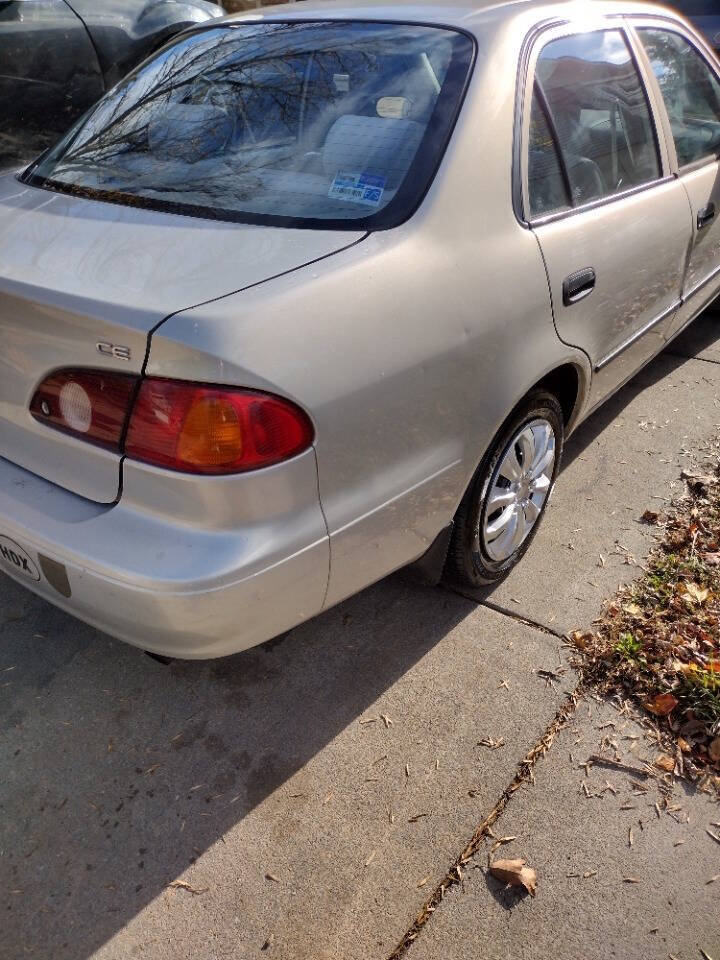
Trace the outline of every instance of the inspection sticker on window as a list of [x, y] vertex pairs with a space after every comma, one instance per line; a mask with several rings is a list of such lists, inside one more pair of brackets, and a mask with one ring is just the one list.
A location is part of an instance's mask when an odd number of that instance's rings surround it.
[[360, 174], [340, 171], [336, 175], [328, 194], [330, 198], [377, 207], [380, 203], [384, 192], [386, 181], [384, 177], [364, 173]]

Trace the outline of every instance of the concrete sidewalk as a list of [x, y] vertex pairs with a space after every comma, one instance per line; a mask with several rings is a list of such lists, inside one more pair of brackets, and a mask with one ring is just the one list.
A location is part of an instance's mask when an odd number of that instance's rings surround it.
[[657, 746], [642, 726], [608, 706], [588, 701], [581, 704], [573, 724], [562, 731], [549, 753], [535, 768], [536, 782], [519, 790], [494, 828], [496, 836], [515, 836], [492, 857], [523, 857], [539, 874], [535, 900], [492, 879], [486, 868], [491, 839], [466, 871], [462, 884], [451, 889], [418, 940], [407, 952], [407, 960], [569, 960], [606, 960], [611, 957], [644, 960], [702, 960], [701, 947], [712, 958], [720, 957], [720, 846], [705, 831], [720, 818], [720, 805], [703, 795], [677, 788], [667, 810], [655, 782], [597, 765], [586, 770], [578, 765], [600, 751], [604, 740], [613, 740], [613, 749], [604, 748], [605, 755], [614, 755], [616, 744], [623, 761], [634, 768], [657, 756]]
[[[162, 666], [55, 610], [5, 578], [0, 578], [0, 876], [7, 893], [0, 954], [4, 958], [243, 958], [263, 955], [291, 960], [384, 960], [404, 934], [423, 903], [512, 779], [522, 755], [537, 741], [576, 682], [556, 633], [588, 624], [620, 582], [631, 579], [655, 532], [638, 518], [680, 490], [679, 475], [691, 452], [716, 433], [720, 414], [720, 367], [714, 318], [708, 315], [577, 432], [568, 444], [566, 464], [543, 526], [520, 569], [495, 591], [473, 600], [413, 585], [404, 574], [391, 577], [275, 642], [222, 661]], [[615, 840], [616, 821], [588, 816], [576, 793], [581, 771], [561, 772], [562, 744], [545, 761], [548, 778], [512, 800], [507, 810], [541, 873], [539, 898], [519, 905], [527, 920], [504, 946], [491, 912], [480, 925], [484, 900], [467, 910], [460, 896], [442, 905], [411, 950], [419, 956], [551, 956], [546, 950], [575, 923], [606, 939], [606, 956], [642, 957], [624, 934], [644, 892], [595, 883], [591, 924], [572, 912], [550, 879], [560, 871], [530, 826], [543, 808], [569, 810], [562, 852], [580, 861], [579, 840], [598, 851]], [[535, 923], [543, 925], [544, 955], [521, 950]], [[674, 900], [677, 924], [697, 923], [688, 901]], [[674, 870], [680, 859], [658, 854], [658, 865]], [[561, 681], [548, 686], [538, 669], [560, 674]], [[703, 893], [717, 904], [720, 880]], [[474, 888], [488, 889], [478, 869]]]

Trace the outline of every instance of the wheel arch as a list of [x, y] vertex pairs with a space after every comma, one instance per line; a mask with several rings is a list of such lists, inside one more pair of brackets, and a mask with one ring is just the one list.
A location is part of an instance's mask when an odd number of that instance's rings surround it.
[[487, 446], [479, 453], [472, 470], [467, 476], [461, 493], [455, 506], [456, 510], [469, 490], [478, 471], [481, 467], [494, 440], [511, 418], [517, 408], [533, 390], [546, 389], [557, 398], [562, 410], [566, 438], [573, 431], [582, 418], [590, 386], [591, 376], [589, 363], [585, 357], [570, 356], [554, 364], [536, 380], [526, 386], [502, 419], [498, 422]]
[[567, 434], [571, 431], [577, 422], [589, 384], [585, 371], [576, 363], [568, 361], [556, 367], [546, 374], [531, 387], [524, 396], [531, 390], [541, 388], [546, 389], [556, 397], [562, 409], [565, 428]]

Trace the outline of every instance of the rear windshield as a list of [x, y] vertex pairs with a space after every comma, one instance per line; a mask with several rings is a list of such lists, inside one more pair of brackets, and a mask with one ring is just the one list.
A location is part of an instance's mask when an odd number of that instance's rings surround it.
[[447, 29], [391, 23], [301, 21], [228, 24], [195, 32], [176, 41], [110, 91], [63, 140], [24, 175], [27, 182], [80, 195], [190, 214], [239, 221], [354, 229], [391, 226], [406, 218], [419, 203], [438, 165], [458, 109], [473, 57], [473, 44], [466, 35]]

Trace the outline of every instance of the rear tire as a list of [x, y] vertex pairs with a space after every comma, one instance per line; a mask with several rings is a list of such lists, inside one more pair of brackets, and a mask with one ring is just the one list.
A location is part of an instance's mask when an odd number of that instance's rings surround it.
[[451, 583], [468, 588], [476, 588], [497, 583], [518, 563], [530, 545], [549, 501], [561, 461], [564, 439], [564, 423], [562, 410], [556, 396], [539, 387], [530, 392], [505, 422], [477, 470], [457, 511], [445, 569], [445, 578]]

